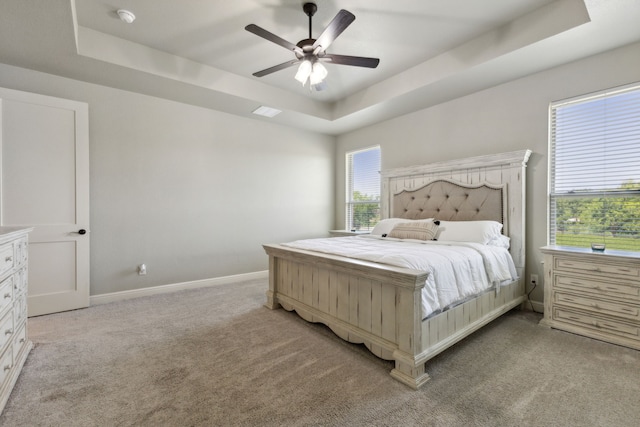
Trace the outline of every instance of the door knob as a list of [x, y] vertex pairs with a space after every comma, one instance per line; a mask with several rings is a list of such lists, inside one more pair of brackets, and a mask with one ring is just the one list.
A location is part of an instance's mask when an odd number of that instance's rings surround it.
[[79, 231], [78, 229], [78, 234], [82, 235], [86, 234], [86, 230], [84, 229], [80, 229]]

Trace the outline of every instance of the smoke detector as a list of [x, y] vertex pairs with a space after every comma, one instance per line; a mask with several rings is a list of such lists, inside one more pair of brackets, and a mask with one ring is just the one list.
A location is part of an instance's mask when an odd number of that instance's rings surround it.
[[135, 15], [131, 12], [127, 10], [121, 9], [117, 10], [117, 12], [120, 19], [124, 22], [128, 24], [131, 24], [135, 19]]

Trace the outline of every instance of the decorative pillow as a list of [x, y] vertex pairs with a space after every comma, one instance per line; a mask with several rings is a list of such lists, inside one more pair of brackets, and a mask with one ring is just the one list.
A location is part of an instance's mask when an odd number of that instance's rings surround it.
[[439, 226], [434, 221], [414, 221], [412, 222], [408, 222], [397, 224], [387, 235], [387, 237], [402, 239], [429, 240], [434, 240]]
[[375, 226], [371, 232], [372, 235], [376, 235], [381, 236], [390, 233], [393, 228], [397, 225], [401, 223], [418, 222], [432, 222], [434, 218], [423, 219], [419, 220], [415, 220], [400, 218], [388, 218], [382, 220]]
[[442, 241], [472, 242], [485, 244], [501, 235], [503, 225], [497, 221], [480, 220], [478, 221], [440, 221], [440, 225], [438, 229], [437, 240]]

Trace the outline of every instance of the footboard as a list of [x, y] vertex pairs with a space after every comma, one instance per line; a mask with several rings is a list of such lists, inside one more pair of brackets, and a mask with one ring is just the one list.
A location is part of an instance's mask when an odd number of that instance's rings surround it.
[[341, 338], [354, 343], [364, 343], [372, 353], [383, 359], [395, 360], [394, 376], [416, 388], [429, 379], [424, 370], [424, 363], [416, 363], [416, 356], [422, 353], [421, 291], [426, 282], [427, 272], [379, 264], [337, 256], [322, 254], [275, 245], [263, 245], [269, 257], [269, 287], [266, 306], [272, 310], [281, 306], [287, 310], [294, 310], [307, 321], [323, 323], [333, 330]]
[[379, 264], [338, 256], [313, 252], [276, 245], [263, 245], [269, 257], [269, 285], [266, 306], [272, 310], [281, 306], [288, 311], [294, 310], [307, 321], [325, 324], [344, 340], [354, 343], [363, 343], [372, 353], [381, 358], [396, 361], [391, 376], [415, 389], [430, 380], [425, 368], [427, 361], [507, 311], [521, 304], [524, 299], [524, 286], [522, 278], [496, 292], [492, 290], [451, 309], [422, 321], [421, 316], [421, 291], [427, 279], [427, 272]]

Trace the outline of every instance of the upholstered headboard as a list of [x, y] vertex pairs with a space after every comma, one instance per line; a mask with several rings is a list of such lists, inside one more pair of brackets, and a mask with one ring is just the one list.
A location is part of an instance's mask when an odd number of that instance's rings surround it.
[[510, 251], [520, 275], [524, 275], [525, 257], [525, 179], [526, 165], [531, 153], [530, 149], [520, 151], [475, 157], [382, 171], [381, 218], [397, 217], [410, 218], [434, 218], [442, 220], [495, 220], [503, 223], [503, 233], [511, 238]]
[[484, 220], [493, 220], [504, 224], [506, 228], [503, 232], [508, 235], [508, 224], [505, 212], [506, 204], [506, 184], [496, 186], [485, 183], [478, 185], [470, 185], [454, 182], [450, 180], [439, 179], [415, 190], [405, 190], [393, 195], [392, 217], [413, 219], [434, 218], [438, 220], [455, 221]]

